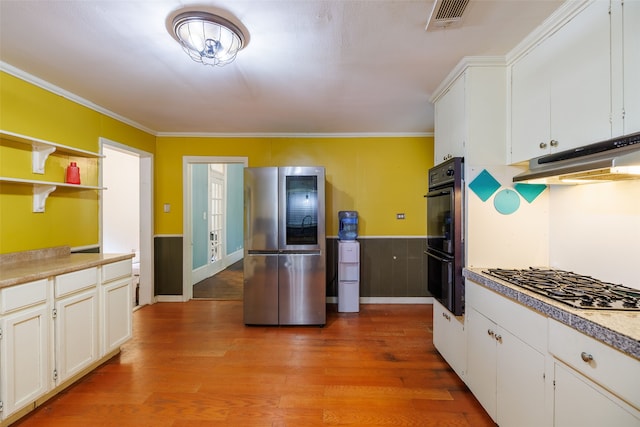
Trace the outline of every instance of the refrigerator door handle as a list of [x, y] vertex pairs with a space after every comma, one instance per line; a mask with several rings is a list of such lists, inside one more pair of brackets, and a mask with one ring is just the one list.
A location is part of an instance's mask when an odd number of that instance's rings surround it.
[[281, 250], [277, 253], [285, 255], [291, 254], [298, 255], [320, 255], [322, 251], [318, 250]]
[[277, 250], [248, 250], [247, 253], [249, 255], [278, 255], [280, 252]]

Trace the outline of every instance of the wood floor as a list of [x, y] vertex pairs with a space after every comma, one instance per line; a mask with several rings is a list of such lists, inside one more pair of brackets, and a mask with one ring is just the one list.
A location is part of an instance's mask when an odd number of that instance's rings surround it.
[[243, 268], [243, 259], [229, 266], [224, 270], [198, 283], [193, 286], [193, 298], [198, 299], [229, 300], [243, 300], [243, 279], [244, 275]]
[[134, 312], [134, 338], [123, 347], [119, 355], [19, 423], [20, 427], [37, 426], [93, 427], [104, 426], [298, 426], [305, 427], [335, 425], [369, 426], [495, 426], [485, 411], [434, 349], [431, 338], [432, 312], [430, 305], [361, 305], [361, 313], [336, 313], [336, 306], [330, 304], [326, 327], [247, 327], [242, 324], [242, 301], [193, 300], [186, 303], [159, 303]]

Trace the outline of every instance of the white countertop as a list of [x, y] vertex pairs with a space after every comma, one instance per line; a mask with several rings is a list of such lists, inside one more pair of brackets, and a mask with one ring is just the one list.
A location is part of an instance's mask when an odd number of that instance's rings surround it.
[[595, 310], [574, 308], [568, 305], [543, 296], [536, 293], [501, 280], [484, 272], [488, 268], [473, 268], [464, 270], [464, 276], [469, 279], [560, 322], [609, 345], [635, 358], [640, 360], [640, 311]]
[[5, 287], [12, 286], [75, 271], [119, 261], [133, 258], [134, 254], [110, 254], [88, 253], [78, 253], [40, 259], [22, 260], [15, 262], [0, 264], [0, 289]]

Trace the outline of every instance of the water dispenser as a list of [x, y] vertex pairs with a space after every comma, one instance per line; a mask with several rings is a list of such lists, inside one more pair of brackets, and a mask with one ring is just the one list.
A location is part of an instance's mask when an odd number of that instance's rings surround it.
[[358, 216], [357, 211], [338, 211], [339, 219], [339, 227], [338, 236], [339, 240], [355, 240], [358, 235]]

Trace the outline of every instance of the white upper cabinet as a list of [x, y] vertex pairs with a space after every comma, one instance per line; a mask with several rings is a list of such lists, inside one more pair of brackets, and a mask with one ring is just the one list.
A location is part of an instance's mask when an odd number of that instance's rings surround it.
[[464, 156], [465, 112], [465, 92], [464, 75], [461, 75], [452, 85], [447, 91], [438, 101], [435, 105], [435, 138], [434, 163], [438, 164], [452, 157], [460, 157]]
[[490, 58], [464, 58], [452, 73], [455, 78], [447, 78], [441, 85], [442, 91], [438, 90], [432, 99], [435, 105], [435, 134], [434, 163], [438, 164], [451, 157], [464, 157], [467, 164], [505, 164], [506, 124], [506, 67], [503, 57], [498, 60]]
[[611, 138], [612, 92], [611, 31], [608, 1], [595, 0], [553, 34], [512, 65], [511, 98], [511, 163], [515, 163], [557, 151], [561, 151]]
[[[623, 11], [622, 24], [623, 32], [623, 98], [622, 102], [623, 108], [623, 127], [621, 132], [616, 132], [616, 134], [628, 134], [640, 131], [640, 30], [638, 24], [640, 21], [640, 1], [635, 0], [631, 1], [625, 1], [623, 5], [612, 8], [612, 19], [616, 16], [615, 12], [621, 8]], [[616, 1], [616, 6], [620, 3]]]
[[550, 69], [547, 65], [548, 49], [539, 48], [530, 52], [512, 66], [511, 111], [512, 130], [511, 134], [512, 148], [511, 158], [512, 162], [517, 162], [548, 153], [550, 148], [550, 110], [549, 77]]

